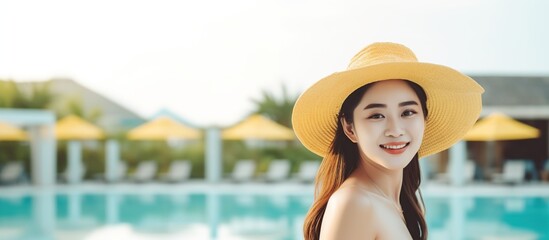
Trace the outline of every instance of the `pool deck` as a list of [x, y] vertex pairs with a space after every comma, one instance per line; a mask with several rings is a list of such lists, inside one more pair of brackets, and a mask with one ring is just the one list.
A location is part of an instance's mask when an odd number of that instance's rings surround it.
[[[73, 185], [60, 184], [50, 187], [38, 187], [30, 185], [22, 185], [0, 186], [0, 196], [12, 196], [33, 194], [43, 192], [54, 191], [57, 193], [72, 193], [76, 192], [85, 193], [108, 193], [131, 194], [230, 194], [238, 193], [244, 195], [255, 195], [259, 194], [266, 195], [305, 195], [312, 196], [314, 192], [314, 186], [310, 183], [286, 182], [269, 183], [263, 182], [247, 182], [241, 183], [229, 182], [211, 183], [198, 180], [181, 183], [167, 183], [157, 182], [137, 183], [127, 182], [117, 183], [85, 182]], [[423, 195], [429, 197], [462, 196], [496, 197], [517, 196], [549, 197], [549, 183], [532, 182], [514, 185], [497, 184], [489, 183], [469, 183], [462, 186], [455, 186], [434, 182], [425, 182], [420, 188]]]

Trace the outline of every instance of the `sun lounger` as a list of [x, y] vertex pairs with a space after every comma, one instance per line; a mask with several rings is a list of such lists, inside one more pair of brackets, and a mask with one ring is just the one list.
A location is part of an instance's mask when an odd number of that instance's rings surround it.
[[131, 175], [130, 180], [131, 180], [138, 182], [145, 182], [153, 180], [157, 172], [157, 165], [155, 161], [145, 161], [139, 163], [137, 168], [135, 172]]
[[17, 161], [15, 162], [10, 162], [6, 164], [1, 168], [0, 175], [0, 184], [12, 184], [17, 183], [23, 179], [24, 175], [24, 168], [22, 162]]
[[267, 171], [264, 176], [264, 180], [270, 182], [276, 182], [288, 179], [288, 177], [290, 172], [291, 164], [290, 166], [290, 161], [286, 159], [276, 159], [271, 161], [268, 167]]
[[77, 183], [82, 181], [83, 180], [87, 170], [85, 165], [82, 163], [80, 163], [80, 165], [75, 175], [74, 175], [72, 181], [70, 178], [70, 168], [68, 164], [65, 169], [62, 173], [60, 173], [59, 179], [61, 182], [70, 183]]
[[[474, 179], [476, 169], [476, 165], [474, 161], [472, 160], [467, 160], [465, 163], [463, 171], [463, 178], [465, 183], [472, 182]], [[450, 168], [451, 164], [448, 164], [445, 173], [440, 173], [435, 175], [433, 181], [443, 183], [450, 183]]]
[[251, 160], [248, 159], [244, 160], [240, 160], [236, 163], [230, 176], [231, 180], [236, 181], [242, 182], [243, 181], [250, 181], [254, 177], [256, 169], [256, 164], [254, 160]]
[[522, 160], [508, 160], [504, 162], [503, 170], [502, 174], [498, 173], [493, 174], [492, 179], [493, 183], [499, 183], [516, 184], [524, 182], [526, 171], [526, 162]]
[[161, 175], [160, 178], [161, 180], [171, 182], [180, 182], [189, 179], [191, 174], [192, 166], [191, 162], [188, 160], [176, 160], [171, 162], [170, 166], [167, 173]]
[[115, 171], [113, 175], [109, 178], [104, 174], [106, 173], [99, 173], [94, 175], [94, 179], [102, 181], [111, 182], [118, 182], [124, 180], [126, 176], [127, 172], [127, 164], [123, 161], [119, 161], [118, 164], [119, 164]]
[[301, 182], [309, 183], [314, 182], [318, 169], [320, 165], [320, 161], [314, 160], [309, 160], [311, 161], [307, 161], [301, 162], [298, 172], [296, 174], [295, 173], [293, 178], [298, 181]]
[[111, 180], [112, 182], [119, 181], [123, 180], [126, 176], [127, 172], [127, 165], [124, 161], [120, 161], [117, 170], [114, 175], [112, 180]]

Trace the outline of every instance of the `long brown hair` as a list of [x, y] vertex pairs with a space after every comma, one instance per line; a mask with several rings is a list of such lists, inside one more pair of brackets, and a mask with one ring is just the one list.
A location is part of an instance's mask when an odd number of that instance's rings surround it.
[[[329, 153], [325, 156], [319, 168], [315, 181], [315, 199], [304, 221], [304, 236], [305, 240], [318, 240], [320, 235], [321, 225], [327, 204], [330, 197], [349, 176], [358, 165], [360, 158], [357, 146], [348, 139], [344, 133], [340, 119], [344, 118], [349, 123], [353, 123], [353, 111], [356, 107], [365, 93], [375, 83], [371, 83], [361, 87], [349, 95], [342, 105], [338, 117], [336, 133], [332, 142]], [[413, 239], [427, 239], [427, 228], [424, 216], [424, 204], [421, 197], [421, 206], [416, 193], [421, 182], [418, 158], [417, 152], [412, 160], [403, 170], [403, 181], [400, 196], [400, 203], [403, 210], [407, 228]], [[418, 85], [410, 81], [405, 80], [415, 92], [419, 99], [426, 120], [428, 113], [426, 105], [427, 98], [423, 89]]]

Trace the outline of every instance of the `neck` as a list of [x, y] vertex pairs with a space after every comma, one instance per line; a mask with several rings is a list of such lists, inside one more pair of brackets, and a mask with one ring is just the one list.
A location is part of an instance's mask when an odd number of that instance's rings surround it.
[[398, 169], [394, 170], [386, 168], [370, 161], [360, 161], [359, 165], [352, 175], [356, 177], [363, 183], [375, 189], [379, 189], [380, 193], [381, 194], [398, 204], [399, 202], [403, 176], [403, 169]]

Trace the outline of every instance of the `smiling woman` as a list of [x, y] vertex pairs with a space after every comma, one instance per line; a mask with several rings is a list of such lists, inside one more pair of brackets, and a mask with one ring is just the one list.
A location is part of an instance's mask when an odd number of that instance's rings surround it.
[[403, 45], [392, 43], [374, 43], [356, 54], [346, 71], [333, 74], [319, 81], [304, 92], [297, 101], [293, 113], [293, 125], [297, 136], [308, 149], [324, 157], [316, 179], [315, 199], [305, 219], [304, 228], [305, 239], [427, 239], [427, 227], [424, 215], [424, 208], [416, 194], [420, 184], [419, 158], [442, 151], [457, 142], [475, 122], [480, 113], [482, 88], [472, 79], [448, 67], [427, 63], [418, 62], [413, 52]]
[[354, 102], [348, 103], [354, 110], [352, 114], [343, 112], [343, 129], [347, 137], [361, 149], [360, 153], [365, 154], [364, 159], [370, 159], [379, 165], [392, 169], [403, 169], [418, 151], [422, 141], [427, 110], [425, 106], [426, 98], [424, 91], [413, 82], [398, 80], [391, 80], [369, 84], [352, 93], [361, 96], [360, 102]]

